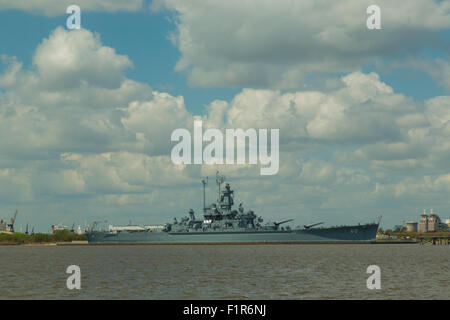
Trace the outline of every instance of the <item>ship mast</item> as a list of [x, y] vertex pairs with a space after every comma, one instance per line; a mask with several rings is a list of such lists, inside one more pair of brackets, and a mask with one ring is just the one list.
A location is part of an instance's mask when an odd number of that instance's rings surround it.
[[202, 180], [203, 188], [203, 210], [205, 214], [206, 211], [206, 191], [205, 191], [207, 183], [208, 183], [208, 178], [207, 176], [205, 181], [205, 179]]
[[224, 181], [225, 180], [224, 176], [220, 176], [219, 173], [219, 171], [217, 171], [216, 174], [216, 183], [218, 186], [218, 204], [220, 201], [220, 195], [221, 195], [220, 191], [221, 191], [220, 189], [221, 185]]

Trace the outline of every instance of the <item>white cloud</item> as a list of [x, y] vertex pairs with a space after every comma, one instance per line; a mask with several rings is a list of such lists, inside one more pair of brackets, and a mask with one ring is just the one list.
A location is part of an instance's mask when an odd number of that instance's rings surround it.
[[[296, 218], [312, 222], [320, 220], [337, 223], [373, 220], [380, 206], [393, 208], [402, 195], [446, 190], [446, 176], [450, 170], [450, 134], [449, 97], [434, 97], [423, 104], [396, 92], [375, 73], [352, 72], [345, 75], [326, 91], [291, 91], [244, 89], [229, 101], [215, 100], [208, 105], [203, 114], [194, 115], [189, 112], [182, 97], [154, 91], [148, 85], [125, 78], [124, 71], [133, 64], [128, 57], [102, 45], [100, 37], [86, 30], [68, 31], [58, 28], [39, 45], [34, 56], [34, 68], [26, 69], [14, 58], [3, 57], [8, 67], [0, 77], [0, 192], [3, 201], [33, 208], [25, 214], [37, 216], [36, 220], [59, 219], [58, 212], [69, 211], [73, 218], [90, 220], [110, 215], [112, 223], [127, 223], [129, 217], [151, 218], [156, 222], [165, 222], [169, 214], [178, 216], [191, 207], [198, 209], [202, 204], [201, 175], [213, 176], [218, 169], [230, 177], [237, 190], [237, 199], [269, 219]], [[170, 134], [174, 128], [191, 128], [196, 115], [203, 119], [205, 128], [280, 128], [281, 147], [279, 175], [261, 178], [258, 167], [246, 165], [239, 166], [173, 165], [170, 160]], [[419, 185], [426, 176], [431, 177], [432, 188], [408, 186], [408, 175]], [[216, 186], [210, 179], [208, 198], [212, 202]], [[448, 197], [443, 193], [432, 200], [445, 205]], [[69, 54], [56, 44], [65, 44], [71, 48]], [[72, 81], [73, 71], [81, 81]], [[397, 213], [392, 209], [394, 222]]]
[[35, 14], [41, 14], [49, 16], [65, 15], [67, 7], [73, 4], [79, 5], [82, 11], [99, 11], [106, 12], [129, 11], [136, 11], [142, 8], [143, 0], [129, 0], [125, 1], [121, 0], [77, 0], [75, 4], [73, 0], [13, 0], [15, 1], [7, 0], [0, 0], [0, 10], [16, 9], [26, 11]]
[[384, 0], [376, 1], [382, 12], [382, 30], [371, 31], [366, 28], [366, 9], [373, 1], [346, 0], [342, 1], [321, 0], [317, 1], [259, 1], [218, 0], [206, 1], [160, 0], [152, 2], [152, 9], [157, 10], [167, 9], [174, 12], [177, 19], [177, 32], [172, 35], [173, 41], [180, 50], [182, 55], [175, 70], [187, 72], [189, 83], [195, 86], [250, 86], [289, 89], [302, 87], [306, 76], [314, 72], [351, 72], [380, 57], [396, 59], [400, 56], [413, 55], [431, 44], [440, 46], [438, 31], [450, 27], [449, 1], [412, 0], [400, 3]]
[[410, 201], [416, 205], [421, 203], [425, 205], [425, 207], [433, 207], [434, 204], [444, 209], [448, 202], [446, 196], [450, 190], [450, 174], [447, 173], [443, 174], [431, 176], [426, 175], [420, 178], [406, 177], [400, 181], [388, 184], [377, 184], [373, 192], [376, 195], [382, 199], [390, 198], [394, 198], [398, 201]]
[[390, 63], [390, 67], [405, 68], [411, 68], [415, 69], [420, 70], [427, 73], [442, 87], [450, 91], [450, 56], [444, 57], [446, 58], [428, 59], [429, 60], [414, 58], [409, 58], [402, 61], [398, 61]]
[[432, 124], [438, 127], [448, 125], [450, 120], [450, 96], [441, 96], [430, 99], [426, 102], [426, 109], [427, 107], [426, 113], [429, 119]]
[[433, 62], [429, 63], [429, 62], [425, 64], [429, 66], [424, 68], [424, 70], [428, 71], [431, 75], [439, 84], [448, 90], [450, 90], [450, 57], [446, 57], [448, 58], [446, 60], [442, 59], [437, 59]]
[[124, 151], [122, 152], [91, 154], [84, 154], [66, 153], [61, 155], [61, 160], [68, 166], [77, 172], [84, 183], [86, 191], [93, 193], [106, 193], [121, 194], [151, 191], [152, 187], [167, 186], [192, 182], [191, 177], [189, 175], [190, 169], [185, 166], [177, 166], [172, 163], [169, 156], [150, 156], [140, 153], [132, 153]]
[[166, 154], [170, 154], [170, 139], [172, 131], [179, 128], [191, 128], [193, 125], [193, 117], [186, 110], [183, 97], [174, 97], [166, 93], [162, 93], [154, 92], [152, 100], [141, 102], [135, 101], [129, 104], [128, 108], [124, 109], [125, 114], [121, 121], [125, 128], [135, 133], [137, 138], [140, 138], [144, 149], [152, 153], [159, 153], [163, 152]]
[[33, 63], [37, 68], [39, 76], [46, 81], [46, 85], [51, 88], [60, 88], [71, 87], [81, 85], [88, 85], [99, 86], [105, 88], [118, 88], [123, 79], [123, 71], [133, 65], [127, 56], [117, 54], [113, 48], [107, 47], [102, 45], [98, 35], [93, 35], [90, 31], [83, 29], [75, 30], [70, 32], [58, 27], [53, 33], [38, 46], [33, 58]]
[[24, 70], [21, 63], [14, 58], [3, 57], [3, 61], [8, 64], [8, 68], [0, 77], [0, 86], [5, 89], [5, 93], [1, 95], [0, 130], [5, 138], [0, 141], [1, 146], [8, 156], [21, 155], [30, 158], [56, 158], [59, 152], [72, 151], [85, 151], [98, 152], [120, 149], [124, 143], [131, 144], [136, 143], [135, 148], [139, 147], [135, 133], [126, 132], [120, 120], [126, 113], [119, 108], [126, 109], [131, 101], [153, 99], [153, 93], [148, 85], [124, 78], [124, 70], [132, 64], [127, 56], [115, 54], [114, 49], [102, 45], [99, 36], [87, 30], [68, 31], [58, 28], [38, 46], [33, 58], [33, 64], [37, 67], [30, 70]]
[[32, 200], [33, 198], [31, 186], [26, 174], [21, 171], [14, 168], [0, 168], [0, 199], [4, 205], [17, 203], [18, 202], [24, 202]]
[[317, 142], [346, 144], [357, 143], [365, 143], [383, 140], [396, 140], [400, 139], [402, 128], [396, 123], [396, 119], [416, 111], [417, 107], [412, 100], [400, 94], [394, 93], [392, 88], [381, 82], [377, 74], [364, 74], [360, 72], [354, 72], [342, 78], [343, 88], [327, 93], [316, 91], [304, 91], [282, 94], [278, 91], [266, 90], [245, 89], [234, 98], [226, 115], [228, 125], [232, 127], [278, 128], [282, 130], [281, 137], [286, 142], [293, 139], [304, 140], [313, 140]]

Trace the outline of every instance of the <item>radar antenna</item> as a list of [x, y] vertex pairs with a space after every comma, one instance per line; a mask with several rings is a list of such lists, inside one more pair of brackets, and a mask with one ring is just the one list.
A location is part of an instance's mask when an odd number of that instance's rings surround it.
[[203, 188], [203, 211], [206, 212], [206, 186], [208, 182], [208, 177], [205, 177], [207, 178], [202, 180]]

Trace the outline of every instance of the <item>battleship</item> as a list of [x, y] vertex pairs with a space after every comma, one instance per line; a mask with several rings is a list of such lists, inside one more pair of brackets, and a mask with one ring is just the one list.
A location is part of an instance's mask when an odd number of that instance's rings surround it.
[[225, 178], [216, 174], [216, 181], [218, 188], [218, 200], [207, 207], [205, 203], [205, 190], [207, 179], [202, 181], [203, 185], [203, 218], [197, 219], [194, 210], [190, 209], [187, 215], [179, 221], [174, 217], [173, 222], [162, 225], [136, 226], [109, 226], [108, 230], [98, 230], [96, 222], [86, 233], [89, 243], [138, 243], [171, 244], [207, 243], [271, 243], [344, 242], [374, 242], [380, 221], [371, 223], [344, 226], [326, 227], [321, 226], [323, 222], [314, 223], [293, 228], [283, 224], [293, 221], [293, 219], [276, 222], [270, 222], [264, 223], [264, 219], [251, 210], [246, 211], [241, 203], [236, 210], [234, 206], [234, 192], [227, 182], [222, 190]]

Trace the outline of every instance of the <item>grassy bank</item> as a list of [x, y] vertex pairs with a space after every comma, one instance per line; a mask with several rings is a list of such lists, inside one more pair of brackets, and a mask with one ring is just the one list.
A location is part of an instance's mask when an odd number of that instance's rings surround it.
[[29, 235], [22, 233], [16, 233], [12, 234], [0, 233], [0, 244], [21, 244], [44, 243], [69, 242], [74, 241], [80, 241], [87, 240], [86, 236], [82, 235], [78, 235], [70, 233], [67, 229], [63, 231], [60, 231], [54, 234], [37, 233], [33, 235]]
[[388, 235], [397, 237], [399, 239], [406, 239], [404, 240], [411, 239], [418, 239], [420, 238], [431, 239], [434, 237], [443, 237], [441, 236], [449, 237], [450, 235], [450, 231], [441, 231], [437, 232], [422, 233], [416, 232], [389, 232], [391, 233], [386, 232], [384, 233]]

